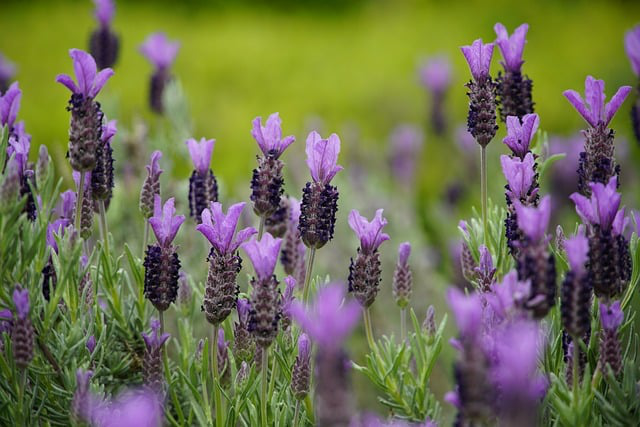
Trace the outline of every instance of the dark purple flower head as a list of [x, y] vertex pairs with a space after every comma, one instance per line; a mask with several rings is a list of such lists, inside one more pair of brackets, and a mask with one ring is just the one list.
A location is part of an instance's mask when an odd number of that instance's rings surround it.
[[95, 16], [98, 21], [102, 27], [108, 27], [112, 21], [115, 11], [115, 5], [113, 0], [94, 0], [95, 8]]
[[202, 233], [221, 254], [229, 254], [235, 252], [239, 246], [257, 232], [253, 227], [248, 227], [241, 230], [236, 234], [235, 231], [245, 203], [243, 202], [229, 206], [226, 216], [223, 212], [221, 203], [217, 202], [211, 202], [209, 209], [202, 210], [202, 223], [197, 226], [196, 230]]
[[348, 336], [357, 323], [360, 315], [360, 306], [355, 300], [344, 301], [346, 285], [341, 284], [331, 284], [319, 290], [313, 303], [307, 306], [296, 300], [291, 306], [291, 316], [311, 338], [315, 342], [325, 350], [331, 351], [340, 348], [343, 342]]
[[24, 122], [20, 121], [13, 126], [13, 131], [8, 140], [9, 145], [7, 148], [7, 156], [15, 155], [15, 159], [19, 167], [20, 174], [23, 175], [27, 168], [31, 139], [31, 135], [25, 132]]
[[640, 77], [640, 24], [631, 29], [627, 31], [625, 35], [625, 49], [631, 63], [632, 68], [636, 76]]
[[475, 81], [481, 81], [485, 79], [489, 76], [489, 71], [493, 52], [494, 44], [490, 43], [484, 44], [481, 39], [477, 39], [469, 46], [462, 46], [461, 50], [469, 66], [473, 77]]
[[311, 351], [311, 344], [307, 334], [303, 333], [298, 337], [298, 356], [303, 360], [307, 361], [310, 359]]
[[599, 305], [602, 327], [606, 330], [610, 331], [615, 330], [620, 326], [624, 319], [624, 314], [621, 308], [620, 301], [616, 301], [608, 305], [601, 303]]
[[508, 116], [506, 120], [507, 130], [507, 136], [502, 140], [512, 151], [515, 155], [521, 158], [529, 151], [530, 144], [539, 126], [539, 115], [535, 114], [527, 114], [522, 117], [522, 123], [517, 116]]
[[631, 86], [621, 86], [608, 103], [605, 104], [604, 81], [595, 79], [591, 76], [587, 76], [585, 83], [585, 99], [583, 100], [579, 93], [574, 90], [567, 90], [562, 93], [579, 113], [592, 127], [596, 127], [601, 122], [606, 126], [609, 124], [613, 117], [624, 101], [631, 90]]
[[526, 36], [528, 29], [528, 24], [523, 24], [516, 28], [510, 37], [504, 25], [498, 22], [494, 27], [497, 37], [496, 42], [502, 54], [504, 60], [503, 65], [506, 70], [515, 72], [519, 71], [523, 63], [522, 56], [526, 40]]
[[0, 98], [0, 125], [6, 126], [10, 129], [12, 128], [17, 116], [20, 106], [22, 92], [19, 88], [18, 82], [14, 82]]
[[524, 206], [518, 201], [513, 201], [516, 209], [518, 226], [530, 240], [537, 242], [541, 240], [544, 236], [549, 223], [551, 212], [551, 201], [550, 196], [546, 196], [540, 200], [539, 206], [533, 207]]
[[590, 183], [592, 194], [590, 199], [576, 192], [569, 197], [576, 204], [576, 210], [578, 214], [584, 222], [593, 225], [598, 225], [605, 230], [608, 230], [611, 226], [618, 235], [621, 232], [624, 224], [624, 208], [620, 209], [621, 195], [617, 191], [617, 177], [613, 176], [607, 185], [600, 183]]
[[117, 120], [109, 120], [102, 128], [102, 134], [101, 138], [103, 142], [108, 143], [110, 143], [111, 139], [114, 137], [117, 132]]
[[65, 227], [70, 224], [70, 220], [66, 218], [60, 218], [48, 224], [47, 228], [46, 237], [46, 241], [47, 245], [53, 249], [58, 254], [58, 248], [57, 243], [55, 239], [55, 235], [61, 236], [64, 232]]
[[360, 240], [360, 247], [363, 252], [369, 253], [374, 251], [385, 241], [390, 239], [389, 235], [381, 231], [387, 225], [387, 220], [382, 216], [383, 212], [383, 209], [378, 209], [374, 217], [370, 222], [356, 210], [352, 210], [349, 215], [348, 222], [350, 226]]
[[257, 142], [261, 150], [265, 156], [271, 155], [278, 159], [288, 146], [292, 144], [295, 140], [295, 136], [288, 136], [283, 139], [282, 136], [282, 121], [277, 112], [270, 115], [267, 120], [266, 126], [262, 126], [262, 117], [256, 117], [253, 121], [253, 127], [251, 133], [253, 137]]
[[264, 233], [261, 240], [253, 239], [242, 244], [241, 247], [249, 257], [253, 265], [257, 277], [261, 280], [268, 280], [273, 274], [278, 258], [282, 239], [273, 237], [270, 233]]
[[140, 47], [140, 52], [158, 69], [166, 69], [173, 63], [178, 52], [180, 45], [178, 42], [170, 42], [167, 38], [166, 34], [162, 32], [157, 32], [148, 36], [144, 43]]
[[148, 220], [153, 230], [159, 244], [164, 247], [168, 247], [174, 239], [180, 227], [185, 220], [184, 215], [175, 215], [176, 211], [173, 198], [168, 199], [162, 207], [161, 197], [156, 194], [154, 201], [154, 215]]
[[581, 276], [585, 271], [585, 265], [588, 259], [589, 246], [589, 242], [584, 233], [584, 228], [582, 225], [581, 228], [577, 234], [565, 240], [564, 245], [568, 261], [572, 271]]
[[86, 346], [86, 347], [89, 352], [89, 354], [93, 354], [94, 351], [96, 346], [96, 339], [94, 335], [92, 335], [87, 339]]
[[73, 66], [77, 81], [77, 85], [69, 75], [64, 74], [60, 74], [56, 77], [56, 81], [62, 84], [75, 94], [79, 94], [85, 97], [91, 98], [95, 98], [107, 81], [115, 72], [110, 68], [106, 68], [98, 72], [96, 63], [93, 57], [87, 52], [77, 49], [72, 49], [68, 52], [73, 61]]
[[242, 298], [238, 298], [236, 306], [240, 323], [242, 324], [246, 324], [248, 320], [249, 313], [251, 308], [250, 302], [246, 299]]
[[428, 60], [421, 66], [419, 71], [421, 83], [432, 92], [437, 93], [444, 93], [451, 83], [451, 64], [449, 60], [446, 56], [434, 56]]
[[71, 220], [73, 216], [75, 207], [76, 199], [76, 192], [72, 190], [68, 190], [60, 194], [60, 200], [55, 209], [55, 213], [61, 218]]
[[26, 319], [29, 313], [30, 308], [29, 299], [29, 293], [27, 289], [22, 289], [20, 286], [16, 286], [13, 293], [13, 300], [15, 307], [17, 317], [22, 320]]
[[192, 138], [188, 139], [186, 142], [195, 170], [199, 172], [202, 175], [206, 175], [210, 167], [211, 158], [215, 143], [215, 139], [207, 139], [203, 137], [199, 142]]
[[315, 182], [319, 182], [324, 184], [328, 184], [338, 172], [342, 170], [343, 166], [337, 165], [338, 155], [340, 151], [340, 139], [335, 133], [330, 135], [328, 139], [323, 139], [316, 131], [312, 131], [308, 136], [306, 142], [306, 147], [307, 163], [312, 177]]
[[411, 250], [411, 244], [408, 242], [402, 242], [398, 247], [398, 264], [403, 265], [407, 265], [409, 256], [410, 256]]
[[535, 175], [534, 165], [535, 161], [532, 153], [527, 153], [522, 161], [517, 157], [513, 157], [506, 155], [501, 155], [500, 159], [503, 172], [509, 186], [509, 189], [507, 193], [511, 200], [519, 200], [526, 197], [534, 181]]
[[447, 301], [453, 312], [460, 335], [464, 338], [474, 339], [482, 326], [482, 303], [478, 294], [474, 292], [468, 295], [466, 295], [461, 291], [456, 288], [450, 288], [447, 293]]
[[295, 278], [289, 275], [284, 278], [285, 283], [286, 285], [285, 290], [282, 297], [282, 302], [281, 307], [282, 311], [286, 316], [290, 316], [290, 312], [291, 306], [294, 300], [294, 292], [297, 282]]
[[161, 325], [159, 319], [152, 319], [150, 323], [151, 323], [151, 330], [152, 330], [150, 334], [142, 333], [142, 336], [148, 351], [152, 352], [158, 349], [167, 341], [170, 336], [168, 333], [160, 334]]
[[11, 79], [15, 74], [16, 69], [15, 65], [4, 56], [0, 52], [0, 81], [7, 81]]

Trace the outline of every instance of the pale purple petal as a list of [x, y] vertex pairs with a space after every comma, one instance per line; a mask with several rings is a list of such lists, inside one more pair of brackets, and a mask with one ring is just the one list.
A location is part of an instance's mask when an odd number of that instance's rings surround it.
[[66, 74], [60, 74], [56, 76], [56, 82], [63, 84], [66, 87], [73, 93], [80, 93], [80, 90], [73, 80], [72, 77]]
[[281, 120], [277, 112], [269, 116], [265, 127], [262, 126], [261, 117], [256, 117], [253, 121], [252, 135], [257, 142], [261, 150], [265, 156], [273, 155], [276, 158], [280, 157], [281, 155], [289, 145], [295, 141], [295, 137], [291, 136], [288, 136], [282, 139]]
[[151, 155], [149, 164], [145, 166], [147, 170], [149, 176], [156, 180], [160, 175], [163, 171], [159, 165], [159, 161], [162, 157], [162, 152], [156, 149]]
[[207, 139], [203, 137], [199, 142], [192, 138], [188, 139], [186, 142], [195, 170], [202, 175], [206, 175], [210, 167], [211, 158], [215, 143], [215, 139]]
[[261, 280], [268, 280], [273, 274], [278, 258], [282, 239], [273, 237], [270, 233], [264, 233], [261, 240], [254, 239], [244, 243], [240, 246], [246, 253], [253, 265], [257, 277]]
[[4, 125], [11, 129], [16, 119], [18, 111], [19, 111], [21, 102], [22, 92], [19, 88], [18, 82], [14, 82], [9, 87], [5, 93], [0, 98], [0, 125]]
[[398, 264], [401, 265], [407, 265], [409, 256], [410, 256], [411, 250], [411, 244], [408, 242], [404, 242], [399, 245], [398, 250]]
[[382, 217], [383, 209], [377, 210], [375, 215], [371, 222], [370, 222], [356, 210], [352, 210], [349, 215], [348, 222], [350, 226], [360, 240], [360, 247], [363, 252], [368, 253], [375, 251], [384, 241], [389, 240], [389, 235], [381, 231], [387, 224], [387, 220]]
[[78, 49], [71, 49], [69, 53], [73, 61], [73, 65], [80, 93], [86, 96], [93, 97], [90, 94], [96, 78], [97, 67], [94, 58], [88, 53]]
[[443, 93], [449, 87], [451, 80], [451, 65], [449, 59], [444, 56], [438, 56], [430, 59], [419, 69], [422, 84], [434, 93]]
[[482, 304], [478, 294], [474, 292], [468, 295], [455, 288], [452, 288], [447, 291], [446, 299], [453, 312], [457, 326], [461, 336], [474, 340], [482, 325]]
[[158, 69], [164, 69], [169, 67], [174, 61], [179, 49], [180, 44], [177, 42], [170, 42], [167, 38], [165, 33], [159, 32], [149, 35], [145, 41], [140, 47], [140, 52]]
[[624, 102], [631, 90], [631, 86], [621, 86], [611, 99], [605, 106], [604, 117], [606, 124], [610, 123], [613, 117]]
[[591, 116], [595, 123], [596, 123], [603, 118], [603, 111], [605, 98], [604, 89], [604, 81], [596, 79], [591, 76], [587, 76], [585, 83], [585, 99], [587, 106], [591, 112]]
[[234, 236], [238, 221], [245, 204], [244, 202], [238, 203], [230, 206], [226, 215], [223, 213], [221, 203], [217, 202], [211, 202], [209, 209], [202, 210], [202, 223], [196, 227], [196, 230], [201, 232], [221, 254], [227, 254], [235, 252], [240, 244], [257, 232], [251, 227], [242, 230]]
[[567, 100], [571, 103], [578, 112], [591, 126], [595, 127], [597, 124], [597, 120], [598, 119], [594, 120], [591, 113], [587, 108], [582, 98], [579, 93], [574, 90], [567, 90], [562, 93]]
[[474, 80], [479, 81], [484, 80], [489, 75], [489, 71], [494, 45], [493, 43], [483, 44], [482, 39], [477, 39], [469, 46], [462, 46], [461, 50], [470, 68]]
[[625, 33], [625, 50], [630, 61], [632, 69], [636, 76], [640, 77], [640, 25], [638, 25], [633, 28], [629, 30]]
[[545, 196], [540, 202], [538, 207], [523, 206], [519, 201], [513, 201], [516, 209], [518, 226], [528, 238], [536, 242], [541, 240], [544, 236], [549, 223], [551, 211], [550, 196]]
[[302, 361], [303, 360], [307, 361], [310, 359], [311, 351], [311, 345], [308, 335], [302, 332], [298, 339], [298, 355]]
[[629, 218], [625, 216], [625, 211], [624, 207], [619, 209], [613, 221], [612, 225], [612, 229], [615, 236], [623, 234], [629, 222]]
[[154, 202], [154, 215], [148, 220], [160, 245], [164, 247], [168, 247], [174, 239], [180, 227], [185, 220], [184, 215], [173, 216], [176, 212], [174, 198], [171, 198], [167, 200], [161, 210], [161, 199], [159, 195], [155, 195]]
[[113, 0], [94, 0], [95, 8], [95, 16], [101, 26], [105, 27], [109, 26], [113, 18], [115, 11], [115, 6]]
[[535, 175], [534, 165], [535, 161], [532, 153], [527, 153], [522, 161], [516, 157], [511, 157], [503, 154], [500, 158], [503, 173], [509, 186], [508, 196], [513, 200], [519, 200], [527, 196], [532, 185]]
[[528, 24], [523, 24], [516, 28], [510, 38], [507, 31], [503, 24], [497, 23], [494, 27], [497, 37], [496, 43], [501, 51], [504, 61], [503, 66], [507, 69], [513, 71], [519, 71], [523, 63], [522, 56], [526, 40], [526, 36], [528, 29]]
[[602, 325], [605, 330], [616, 330], [621, 324], [624, 319], [624, 314], [621, 308], [620, 301], [616, 301], [608, 306], [601, 302], [599, 306]]
[[328, 139], [323, 139], [316, 131], [312, 131], [308, 136], [306, 142], [306, 146], [307, 164], [310, 170], [311, 175], [314, 181], [319, 183], [328, 184], [339, 171], [343, 169], [342, 166], [337, 165], [337, 161], [340, 150], [340, 138], [335, 134], [331, 134]]
[[576, 192], [576, 193], [571, 194], [569, 198], [575, 203], [576, 211], [584, 223], [596, 224], [598, 220], [592, 206], [590, 199]]
[[0, 80], [8, 81], [15, 75], [16, 69], [15, 65], [4, 56], [0, 52]]
[[581, 275], [585, 272], [585, 265], [588, 259], [589, 246], [589, 242], [585, 235], [579, 233], [565, 240], [564, 245], [570, 267], [576, 274]]
[[29, 293], [27, 289], [22, 289], [18, 286], [16, 286], [13, 293], [13, 301], [15, 306], [16, 312], [17, 317], [22, 320], [26, 319], [29, 313], [30, 308], [29, 297]]
[[100, 91], [107, 82], [109, 78], [113, 76], [114, 72], [111, 68], [105, 68], [98, 73], [88, 94], [89, 97], [94, 98]]
[[101, 136], [102, 141], [106, 142], [110, 142], [110, 140], [114, 137], [117, 132], [117, 120], [109, 120], [102, 128], [102, 138]]

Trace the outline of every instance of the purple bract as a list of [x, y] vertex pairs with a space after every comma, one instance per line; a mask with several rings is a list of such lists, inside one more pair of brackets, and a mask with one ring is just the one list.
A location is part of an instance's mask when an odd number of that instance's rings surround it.
[[17, 116], [18, 111], [20, 108], [20, 103], [22, 95], [22, 92], [19, 88], [18, 82], [14, 82], [0, 98], [0, 125], [6, 126], [10, 129], [12, 128]]
[[523, 24], [516, 28], [510, 37], [503, 24], [497, 23], [494, 27], [497, 37], [496, 42], [502, 54], [504, 60], [503, 65], [507, 70], [514, 72], [520, 71], [520, 69], [523, 63], [522, 56], [526, 40], [526, 36], [528, 29], [528, 24]]
[[562, 93], [579, 113], [592, 127], [596, 128], [600, 122], [605, 126], [609, 124], [613, 117], [624, 101], [631, 90], [630, 86], [621, 86], [608, 103], [605, 104], [604, 81], [595, 79], [591, 76], [587, 76], [585, 83], [585, 99], [583, 100], [579, 93], [574, 90], [567, 90]]
[[522, 117], [522, 123], [517, 116], [508, 116], [506, 120], [507, 130], [507, 136], [502, 140], [512, 151], [515, 155], [521, 158], [529, 151], [530, 144], [539, 126], [539, 115], [535, 114], [527, 114]]
[[[509, 186], [507, 193], [511, 200], [519, 200], [527, 197], [529, 191], [533, 183], [536, 174], [534, 168], [535, 161], [532, 153], [527, 153], [522, 161], [516, 157], [512, 157], [505, 155], [501, 155], [500, 159], [503, 172]], [[537, 193], [537, 188], [533, 190]], [[531, 196], [535, 196], [534, 192]]]
[[489, 75], [489, 70], [493, 52], [494, 44], [490, 43], [484, 44], [481, 39], [477, 39], [469, 46], [463, 46], [460, 48], [470, 68], [474, 80], [479, 81], [486, 79]]
[[115, 11], [115, 5], [113, 0], [94, 0], [95, 8], [95, 16], [101, 26], [105, 27], [109, 26], [113, 18]]
[[236, 234], [235, 231], [245, 203], [242, 202], [229, 206], [226, 216], [222, 209], [222, 204], [218, 202], [210, 202], [210, 209], [204, 209], [202, 213], [202, 223], [197, 226], [196, 230], [203, 234], [218, 251], [222, 254], [229, 254], [235, 252], [239, 246], [257, 232], [253, 227], [248, 227], [241, 230]]
[[257, 142], [261, 150], [265, 156], [271, 155], [278, 159], [288, 146], [292, 144], [295, 140], [295, 136], [288, 136], [283, 139], [282, 136], [282, 121], [277, 112], [270, 115], [267, 120], [266, 126], [262, 126], [262, 117], [256, 117], [253, 121], [253, 127], [251, 133], [253, 137]]
[[210, 167], [211, 158], [215, 143], [215, 139], [207, 139], [203, 137], [199, 142], [192, 138], [188, 139], [186, 142], [189, 152], [192, 161], [195, 169], [202, 175], [206, 175]]
[[540, 241], [544, 236], [549, 223], [551, 212], [551, 201], [550, 196], [546, 196], [540, 200], [539, 206], [535, 207], [524, 206], [518, 201], [513, 201], [516, 209], [518, 226], [530, 240], [536, 242]]
[[162, 32], [157, 32], [148, 36], [144, 43], [140, 47], [140, 52], [158, 69], [166, 69], [173, 63], [177, 55], [180, 45], [178, 42], [170, 42], [167, 38], [166, 34]]
[[89, 53], [78, 49], [70, 49], [69, 54], [73, 61], [74, 70], [77, 81], [77, 85], [69, 75], [64, 74], [60, 74], [56, 77], [56, 81], [64, 85], [75, 94], [90, 98], [95, 98], [107, 81], [115, 72], [110, 68], [106, 68], [98, 72], [95, 60]]
[[328, 139], [323, 139], [316, 131], [312, 131], [308, 136], [306, 142], [306, 147], [307, 163], [313, 180], [327, 185], [333, 178], [343, 167], [337, 164], [338, 155], [340, 151], [340, 139], [335, 133], [330, 135]]
[[576, 204], [576, 210], [578, 214], [584, 222], [593, 225], [599, 225], [602, 229], [607, 230], [611, 227], [616, 234], [620, 234], [625, 226], [624, 212], [624, 208], [620, 209], [621, 195], [617, 191], [617, 179], [614, 175], [606, 186], [600, 183], [590, 183], [592, 194], [590, 199], [578, 193], [574, 193], [569, 197]]
[[605, 303], [600, 303], [599, 307], [602, 326], [605, 330], [616, 330], [621, 324], [624, 319], [624, 314], [621, 308], [620, 301], [616, 301], [607, 306]]
[[270, 233], [264, 233], [261, 240], [254, 239], [241, 244], [241, 248], [246, 252], [252, 263], [257, 277], [261, 280], [266, 280], [273, 275], [278, 258], [282, 239], [273, 237]]
[[634, 73], [640, 78], [640, 25], [638, 25], [626, 32], [625, 37], [625, 49], [628, 56]]
[[176, 211], [173, 198], [168, 199], [162, 207], [161, 197], [159, 195], [155, 195], [154, 202], [154, 215], [148, 220], [153, 230], [159, 244], [164, 247], [168, 247], [174, 239], [181, 225], [185, 220], [184, 215], [175, 215]]
[[15, 306], [16, 312], [17, 317], [22, 320], [26, 319], [29, 313], [30, 308], [29, 297], [29, 293], [27, 289], [23, 289], [19, 286], [16, 286], [13, 293], [13, 301]]
[[349, 215], [348, 222], [350, 226], [360, 240], [360, 247], [362, 251], [367, 253], [375, 251], [383, 242], [390, 239], [389, 235], [381, 231], [387, 224], [387, 220], [382, 216], [383, 212], [383, 209], [378, 209], [374, 217], [370, 222], [356, 210], [352, 210]]

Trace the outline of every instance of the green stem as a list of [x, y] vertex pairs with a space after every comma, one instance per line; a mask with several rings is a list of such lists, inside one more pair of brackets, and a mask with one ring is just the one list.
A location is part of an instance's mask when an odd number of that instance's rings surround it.
[[312, 246], [309, 250], [307, 265], [306, 271], [305, 280], [303, 291], [303, 303], [306, 303], [308, 300], [310, 289], [310, 284], [311, 280], [316, 248]]
[[269, 347], [262, 348], [261, 385], [261, 426], [267, 427], [267, 385], [268, 363], [268, 357]]
[[83, 170], [80, 174], [80, 179], [79, 184], [76, 195], [75, 221], [74, 225], [77, 233], [80, 234], [81, 224], [82, 203], [84, 194], [84, 190], [85, 178], [86, 173]]
[[145, 223], [144, 234], [142, 245], [142, 259], [144, 260], [147, 248], [148, 241], [149, 235], [149, 230], [150, 226], [148, 220], [145, 219]]
[[216, 419], [215, 417], [216, 426], [220, 427], [224, 425], [223, 417], [222, 404], [222, 398], [220, 388], [220, 379], [218, 367], [217, 353], [218, 343], [218, 339], [217, 326], [212, 329], [212, 347], [211, 356], [213, 376], [213, 382], [215, 405]]
[[406, 338], [406, 311], [405, 307], [402, 307], [400, 311], [401, 329], [401, 338], [402, 342], [404, 342]]
[[488, 240], [487, 223], [487, 176], [486, 153], [486, 147], [481, 145], [481, 188], [482, 210], [483, 232], [483, 240], [486, 247]]
[[105, 252], [105, 255], [109, 253], [108, 228], [106, 217], [106, 212], [104, 202], [102, 199], [98, 201], [99, 209], [100, 229], [102, 233], [103, 244], [103, 248]]
[[293, 427], [298, 427], [299, 420], [300, 406], [300, 400], [297, 400], [296, 403], [295, 410], [294, 414]]
[[260, 216], [260, 219], [259, 228], [257, 240], [261, 240], [264, 232], [265, 220], [266, 220], [265, 216]]
[[24, 406], [24, 400], [26, 385], [26, 376], [27, 372], [25, 367], [25, 369], [20, 369], [20, 379], [18, 393], [18, 417], [21, 422], [17, 425], [27, 425], [26, 412]]
[[373, 350], [375, 345], [374, 338], [373, 340], [373, 335], [371, 321], [369, 308], [364, 308], [363, 311], [366, 336], [370, 350]]

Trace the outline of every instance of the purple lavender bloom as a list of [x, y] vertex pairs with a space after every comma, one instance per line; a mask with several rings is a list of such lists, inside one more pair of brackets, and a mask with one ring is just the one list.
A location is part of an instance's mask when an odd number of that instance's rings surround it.
[[102, 126], [102, 134], [101, 138], [103, 142], [108, 143], [110, 143], [112, 138], [114, 137], [117, 132], [117, 120], [111, 120], [106, 123], [106, 124]]
[[58, 254], [58, 248], [57, 243], [55, 239], [55, 235], [63, 236], [64, 231], [66, 226], [70, 224], [70, 220], [65, 218], [61, 218], [54, 221], [48, 224], [47, 228], [46, 237], [46, 241], [47, 245], [53, 249]]
[[251, 306], [250, 302], [246, 299], [242, 298], [238, 298], [236, 305], [237, 309], [238, 317], [240, 323], [245, 324], [248, 322], [248, 318], [251, 307]]
[[294, 300], [294, 292], [297, 282], [295, 278], [289, 275], [284, 278], [285, 283], [286, 285], [285, 290], [283, 294], [282, 299], [281, 309], [284, 315], [288, 317], [290, 316], [291, 306]]
[[398, 247], [398, 264], [401, 265], [407, 265], [408, 263], [408, 259], [410, 255], [411, 251], [411, 246], [410, 242], [402, 242]]
[[385, 241], [390, 239], [389, 235], [381, 231], [387, 224], [387, 220], [382, 217], [383, 209], [378, 209], [374, 217], [370, 222], [356, 210], [350, 211], [348, 222], [350, 226], [360, 240], [360, 247], [363, 252], [367, 253], [371, 253], [377, 250], [380, 245]]
[[221, 203], [217, 202], [211, 202], [209, 209], [205, 209], [202, 213], [202, 223], [196, 227], [196, 230], [203, 234], [218, 251], [223, 255], [234, 253], [238, 248], [244, 242], [258, 232], [252, 227], [247, 227], [235, 233], [236, 228], [241, 214], [245, 204], [244, 202], [234, 204], [229, 207], [226, 216], [223, 212]]
[[551, 209], [550, 196], [546, 196], [542, 198], [538, 207], [530, 207], [522, 205], [519, 201], [513, 201], [516, 209], [518, 226], [528, 238], [535, 242], [540, 241], [544, 236], [550, 220]]
[[163, 171], [159, 166], [159, 162], [162, 157], [162, 151], [156, 150], [151, 155], [149, 164], [145, 166], [148, 174], [144, 182], [141, 190], [139, 206], [145, 218], [149, 218], [153, 212], [154, 200], [155, 196], [160, 194], [160, 183], [159, 178]]
[[162, 207], [161, 197], [156, 194], [154, 201], [154, 215], [148, 220], [153, 230], [159, 244], [163, 247], [169, 247], [174, 239], [180, 227], [185, 220], [184, 215], [175, 215], [175, 211], [174, 198], [168, 199]]
[[93, 354], [94, 351], [96, 346], [96, 339], [94, 335], [92, 335], [87, 339], [86, 343], [86, 347], [89, 352], [89, 354]]
[[508, 116], [506, 120], [507, 130], [507, 136], [502, 140], [511, 150], [514, 154], [522, 159], [529, 150], [530, 144], [539, 126], [539, 115], [535, 114], [527, 114], [522, 117], [522, 121], [516, 116]]
[[127, 392], [114, 401], [109, 404], [100, 405], [92, 417], [92, 424], [101, 427], [159, 427], [163, 424], [164, 412], [162, 405], [162, 401], [158, 394], [146, 390], [140, 391]]
[[582, 232], [579, 232], [575, 235], [565, 240], [564, 245], [568, 261], [572, 271], [574, 271], [577, 275], [581, 275], [586, 271], [585, 265], [588, 260], [589, 246], [589, 242], [587, 238], [584, 234], [584, 228], [581, 228]]
[[188, 139], [186, 142], [195, 170], [199, 172], [203, 176], [207, 175], [210, 167], [211, 158], [215, 143], [215, 139], [207, 139], [203, 137], [199, 142], [192, 138]]
[[608, 230], [612, 227], [617, 236], [621, 233], [625, 222], [624, 217], [624, 208], [620, 209], [621, 195], [617, 191], [617, 178], [613, 175], [606, 186], [600, 183], [590, 183], [592, 195], [588, 198], [578, 193], [574, 193], [569, 197], [576, 204], [576, 210], [578, 214], [584, 222], [593, 225], [598, 225], [604, 230]]
[[[229, 346], [229, 341], [225, 341], [225, 333], [223, 328], [219, 328], [218, 330], [218, 334], [217, 347], [218, 354], [226, 354], [227, 351]], [[221, 370], [224, 367], [220, 367]]]
[[457, 326], [461, 336], [474, 340], [482, 325], [482, 304], [478, 294], [476, 292], [466, 295], [461, 291], [455, 288], [448, 289], [446, 298], [449, 305], [453, 311]]
[[151, 329], [152, 330], [150, 334], [142, 333], [142, 336], [148, 351], [153, 352], [160, 348], [167, 341], [170, 336], [168, 333], [160, 334], [161, 325], [159, 319], [152, 319], [150, 323]]
[[108, 27], [112, 21], [115, 11], [115, 5], [113, 0], [94, 0], [95, 8], [95, 17], [102, 27]]
[[258, 144], [265, 157], [272, 156], [276, 158], [276, 159], [280, 157], [287, 147], [295, 141], [295, 137], [290, 135], [282, 139], [282, 121], [277, 112], [270, 115], [267, 120], [266, 126], [262, 126], [262, 117], [256, 117], [253, 121], [253, 127], [251, 134]]
[[60, 83], [69, 89], [72, 93], [86, 97], [91, 99], [95, 98], [107, 81], [114, 73], [111, 68], [106, 68], [98, 72], [96, 63], [93, 57], [87, 52], [77, 49], [72, 49], [68, 52], [73, 61], [73, 66], [77, 81], [77, 85], [69, 75], [63, 74], [59, 74], [56, 78], [56, 82]]
[[5, 126], [10, 130], [12, 128], [17, 116], [20, 106], [22, 92], [19, 88], [18, 82], [14, 82], [4, 94], [0, 98], [0, 125]]
[[[501, 155], [500, 159], [503, 172], [509, 187], [507, 194], [512, 201], [520, 200], [528, 197], [536, 175], [534, 168], [535, 161], [532, 152], [525, 155], [523, 160], [516, 157], [512, 157], [505, 155]], [[535, 196], [539, 188], [535, 188], [530, 196]]]
[[617, 111], [621, 106], [631, 90], [631, 86], [621, 86], [608, 103], [605, 104], [604, 81], [595, 79], [591, 76], [587, 76], [585, 83], [585, 100], [583, 100], [579, 93], [574, 90], [567, 90], [562, 93], [585, 120], [595, 129], [601, 122], [604, 126], [608, 125]]
[[264, 281], [268, 280], [273, 274], [278, 258], [282, 239], [278, 238], [274, 238], [268, 233], [264, 233], [261, 240], [253, 239], [240, 245], [249, 257], [253, 265], [257, 278]]
[[519, 72], [523, 63], [522, 56], [526, 40], [526, 36], [528, 29], [528, 24], [523, 24], [516, 28], [510, 37], [504, 25], [498, 22], [494, 27], [497, 37], [496, 42], [502, 54], [504, 61], [502, 63], [505, 69], [514, 72]]
[[31, 134], [26, 133], [24, 123], [25, 122], [21, 121], [14, 126], [8, 141], [9, 146], [7, 148], [7, 156], [15, 155], [15, 158], [19, 167], [19, 173], [23, 176], [27, 168], [31, 139]]
[[530, 281], [518, 281], [517, 271], [513, 270], [504, 276], [502, 282], [498, 283], [494, 283], [491, 287], [492, 292], [485, 294], [495, 320], [501, 321], [511, 315], [518, 307], [522, 307], [530, 295]]
[[622, 323], [624, 319], [624, 314], [621, 308], [620, 301], [616, 301], [608, 305], [601, 303], [599, 305], [600, 315], [603, 328], [608, 331], [612, 331], [617, 330]]
[[483, 44], [482, 39], [477, 39], [471, 45], [463, 46], [460, 48], [470, 68], [473, 77], [476, 82], [485, 80], [489, 75], [489, 71], [494, 47], [494, 43]]
[[8, 85], [8, 82], [14, 77], [16, 69], [15, 65], [10, 61], [6, 57], [0, 53], [0, 92], [3, 92]]
[[633, 71], [636, 75], [636, 76], [640, 77], [640, 25], [638, 25], [633, 28], [625, 33], [625, 49], [630, 61]]
[[72, 190], [68, 190], [60, 194], [60, 200], [55, 209], [55, 213], [61, 218], [69, 220], [73, 218], [76, 200], [76, 192]]
[[307, 334], [302, 333], [298, 339], [298, 356], [299, 358], [308, 362], [310, 360], [311, 352], [311, 343]]
[[160, 168], [159, 162], [162, 157], [162, 151], [156, 150], [150, 155], [150, 162], [145, 167], [147, 170], [149, 178], [150, 176], [154, 180], [158, 180], [160, 175], [163, 173], [163, 169]]
[[306, 307], [301, 302], [295, 301], [291, 307], [291, 316], [312, 339], [324, 350], [331, 351], [339, 349], [343, 342], [348, 336], [357, 323], [360, 315], [360, 308], [358, 303], [352, 300], [344, 301], [344, 284], [332, 284], [319, 290], [313, 303]]
[[425, 62], [419, 69], [420, 82], [428, 89], [434, 93], [442, 93], [446, 91], [451, 82], [451, 64], [449, 60], [446, 56], [434, 56]]
[[13, 293], [13, 301], [15, 306], [16, 312], [18, 319], [23, 320], [27, 319], [30, 309], [29, 297], [29, 293], [27, 289], [22, 289], [18, 286], [16, 286]]
[[416, 165], [423, 142], [423, 135], [420, 129], [412, 125], [407, 124], [396, 127], [393, 131], [390, 137], [390, 156], [391, 170], [395, 178], [405, 185], [409, 185], [413, 184], [415, 173]]
[[307, 164], [310, 170], [311, 175], [314, 181], [324, 184], [328, 184], [333, 178], [343, 167], [337, 164], [338, 155], [340, 151], [340, 139], [335, 133], [331, 134], [328, 139], [323, 139], [316, 131], [312, 131], [308, 136], [306, 142], [306, 146]]
[[480, 256], [478, 265], [475, 269], [478, 284], [483, 291], [487, 291], [493, 283], [496, 270], [494, 266], [491, 254], [488, 249], [484, 244], [479, 247]]
[[178, 42], [170, 42], [167, 38], [166, 34], [162, 32], [157, 32], [148, 36], [144, 43], [140, 47], [140, 51], [156, 69], [166, 69], [173, 63], [178, 52], [180, 45]]

